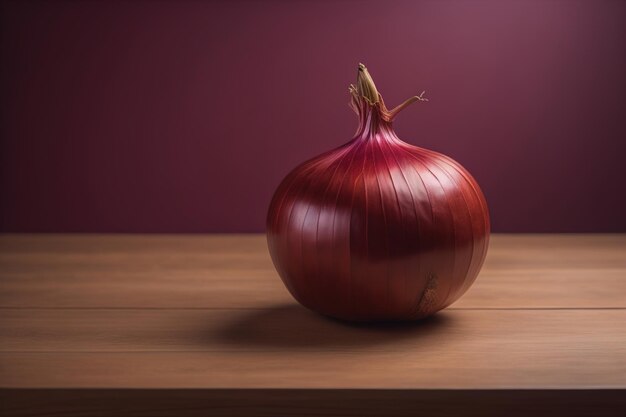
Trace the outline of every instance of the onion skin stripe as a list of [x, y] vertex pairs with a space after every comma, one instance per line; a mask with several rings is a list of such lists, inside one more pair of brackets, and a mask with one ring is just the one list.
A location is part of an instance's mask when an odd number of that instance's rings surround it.
[[[424, 149], [424, 151], [452, 166], [462, 175], [471, 187], [477, 200], [481, 206], [482, 210], [484, 214], [483, 219], [485, 237], [483, 240], [482, 258], [478, 264], [476, 274], [477, 274], [485, 260], [489, 241], [490, 225], [488, 207], [484, 195], [476, 182], [466, 170], [459, 163], [444, 155], [436, 152]], [[469, 287], [473, 281], [466, 286], [464, 293]]]
[[[293, 185], [298, 183], [297, 180], [301, 179], [301, 175], [305, 176], [309, 172], [313, 172], [317, 164], [321, 164], [325, 156], [331, 156], [338, 151], [348, 153], [350, 149], [349, 143], [335, 150], [330, 151], [308, 161], [301, 165], [302, 168], [308, 164], [312, 165], [307, 171], [306, 169], [299, 173], [297, 168], [289, 174], [286, 179], [286, 190], [283, 194], [278, 207], [275, 211], [282, 213], [283, 205]], [[275, 215], [275, 221], [268, 213], [268, 246], [270, 246], [270, 233], [273, 227], [278, 227], [281, 217]], [[298, 299], [295, 289], [290, 280], [283, 279], [283, 281], [292, 295]], [[272, 259], [281, 277], [289, 273], [283, 269], [277, 263], [272, 255]], [[286, 227], [289, 227], [293, 205], [291, 205], [287, 218]], [[288, 245], [288, 240], [286, 236], [284, 244], [279, 239], [275, 244], [279, 246]], [[275, 204], [279, 189], [272, 201], [271, 205]], [[275, 252], [270, 248], [270, 254]], [[276, 248], [279, 251], [285, 249]], [[273, 211], [270, 208], [270, 213]]]
[[475, 279], [486, 257], [489, 240], [489, 234], [490, 228], [488, 211], [485, 199], [476, 182], [462, 166], [452, 159], [441, 154], [430, 151], [428, 152], [443, 162], [449, 162], [449, 166], [454, 169], [462, 176], [469, 185], [474, 194], [476, 200], [480, 205], [482, 209], [486, 214], [483, 218], [483, 231], [484, 235], [482, 248], [480, 253], [477, 257], [477, 261], [476, 270], [469, 273], [466, 277], [466, 281], [461, 289], [459, 296], [465, 293], [469, 288]]
[[[387, 147], [387, 151], [392, 157], [398, 172], [400, 173], [404, 186], [410, 197], [411, 203], [411, 211], [413, 215], [413, 219], [416, 225], [417, 231], [417, 237], [422, 229], [419, 224], [419, 220], [415, 206], [416, 205], [414, 196], [408, 181], [405, 175], [402, 167], [399, 163], [393, 148], [389, 145], [388, 141], [382, 141]], [[401, 219], [403, 210], [402, 211], [398, 189], [392, 176], [390, 167], [385, 155], [383, 153], [383, 156], [387, 165], [389, 177], [393, 185], [395, 195], [398, 209], [398, 213]], [[404, 263], [403, 274], [403, 288], [404, 292], [408, 292], [409, 269], [409, 265]], [[402, 228], [402, 241], [408, 240], [406, 229]], [[412, 311], [412, 304], [409, 299], [407, 306], [407, 310], [410, 314]], [[418, 261], [417, 266], [417, 276], [420, 277], [421, 265]], [[418, 237], [418, 245], [420, 240]]]
[[[375, 172], [377, 181], [378, 189], [381, 200], [381, 209], [386, 231], [388, 230], [387, 219], [394, 216], [394, 209], [396, 209], [395, 215], [400, 221], [402, 218], [402, 211], [400, 205], [397, 189], [391, 173], [390, 167], [384, 152], [382, 152], [381, 142], [388, 142], [384, 139], [381, 140], [377, 138], [372, 146], [379, 148], [379, 160], [384, 164], [385, 170], [379, 169]], [[385, 255], [387, 267], [386, 270], [386, 279], [387, 283], [386, 287], [388, 300], [387, 301], [389, 311], [397, 310], [400, 307], [390, 304], [389, 297], [392, 286], [390, 272], [393, 266], [390, 257], [390, 252], [389, 233], [385, 233]], [[383, 175], [388, 177], [390, 186], [384, 188], [390, 188], [394, 196], [387, 201], [389, 207], [385, 208], [385, 198], [382, 192], [380, 182]], [[404, 241], [403, 236], [405, 233], [404, 227], [400, 231], [400, 241]], [[379, 166], [379, 162], [375, 162], [375, 165]], [[407, 301], [406, 305], [411, 305]], [[401, 305], [405, 303], [397, 303]], [[383, 174], [381, 171], [385, 171]]]
[[[388, 144], [391, 154], [395, 160], [400, 172], [406, 183], [407, 189], [411, 197], [411, 201], [413, 206], [413, 211], [415, 218], [417, 242], [416, 249], [418, 253], [422, 251], [423, 246], [422, 242], [425, 236], [423, 221], [420, 221], [420, 217], [417, 213], [417, 203], [415, 200], [415, 195], [404, 171], [405, 168], [398, 161], [398, 157], [396, 154], [396, 149], [393, 148]], [[428, 276], [424, 275], [422, 280], [423, 268], [423, 262], [417, 262], [416, 273], [417, 279], [413, 279], [419, 284], [419, 289], [415, 292], [420, 295], [418, 299], [413, 300], [413, 304], [409, 311], [409, 317], [417, 317], [419, 314], [419, 307], [424, 297], [428, 284]], [[431, 208], [430, 215], [431, 223], [433, 218], [432, 208], [428, 191], [422, 179], [416, 170], [415, 174], [419, 179], [429, 202], [428, 206]], [[411, 265], [412, 264], [407, 264], [407, 270]]]
[[[456, 236], [455, 222], [449, 200], [449, 198], [446, 193], [446, 189], [441, 182], [438, 177], [426, 164], [423, 159], [409, 151], [405, 150], [409, 157], [415, 159], [418, 163], [422, 165], [425, 170], [429, 172], [429, 173], [437, 182], [444, 195], [444, 199], [448, 210], [450, 223], [452, 225], [453, 235], [453, 240], [456, 248], [457, 241]], [[452, 268], [444, 268], [450, 277], [449, 281], [454, 279], [454, 274], [456, 262], [456, 251], [453, 252], [454, 255], [452, 259]], [[443, 304], [448, 297], [451, 289], [451, 284], [446, 291], [446, 295], [443, 300], [441, 309], [443, 308]], [[426, 287], [424, 291], [428, 290], [428, 281], [431, 278], [427, 278]], [[423, 299], [422, 295], [419, 300]]]
[[359, 125], [354, 137], [342, 146], [304, 162], [287, 175], [273, 196], [267, 218], [267, 241], [272, 260], [287, 289], [305, 307], [328, 316], [354, 321], [416, 320], [433, 314], [451, 304], [464, 294], [475, 280], [484, 262], [488, 248], [490, 227], [488, 207], [483, 194], [475, 180], [459, 163], [442, 154], [410, 145], [400, 140], [393, 130], [391, 120], [410, 103], [427, 100], [422, 94], [409, 99], [395, 109], [389, 111], [364, 66], [359, 64], [358, 85], [350, 87], [351, 106], [358, 115]]
[[[456, 300], [460, 295], [458, 293], [463, 287], [469, 275], [470, 269], [475, 257], [475, 247], [474, 228], [471, 211], [470, 207], [464, 194], [463, 188], [446, 169], [433, 160], [433, 164], [437, 166], [441, 170], [444, 175], [448, 177], [451, 183], [455, 184], [457, 189], [461, 191], [459, 194], [463, 202], [469, 220], [470, 240], [472, 249], [470, 258], [464, 273], [462, 273], [460, 287], [453, 294], [449, 294], [444, 303], [446, 307]], [[456, 173], [460, 174], [458, 170], [453, 167]]]
[[[420, 316], [420, 307], [428, 287], [430, 276], [429, 268], [421, 268], [426, 269], [423, 281], [421, 286], [422, 288], [415, 299], [415, 305], [414, 310], [410, 314], [410, 318], [416, 318]], [[419, 180], [426, 196], [428, 200], [428, 205], [430, 212], [430, 223], [434, 229], [436, 223], [433, 208], [433, 199], [430, 192], [419, 171], [415, 165], [411, 165], [412, 169]], [[428, 266], [429, 266], [433, 259], [424, 258], [423, 262]], [[425, 237], [425, 236], [421, 228], [418, 236]], [[428, 239], [432, 239], [430, 233], [426, 237]], [[421, 267], [422, 262], [419, 262]], [[400, 151], [403, 149], [397, 149]], [[418, 222], [419, 224], [419, 217]]]
[[[316, 229], [316, 237], [314, 242], [315, 254], [314, 259], [316, 260], [320, 258], [319, 253], [319, 228], [321, 215], [326, 203], [326, 199], [330, 188], [341, 164], [349, 153], [346, 153], [341, 155], [338, 159], [334, 161], [329, 165], [329, 170], [335, 164], [334, 168], [320, 200], [320, 207], [317, 214]], [[319, 271], [325, 272], [318, 267], [316, 269], [317, 273], [316, 273], [319, 286], [327, 285], [327, 277], [323, 276]], [[313, 263], [313, 265], [320, 265], [319, 261]], [[323, 288], [321, 288], [321, 289], [323, 293]], [[323, 303], [323, 300], [319, 301]]]
[[[483, 211], [487, 211], [486, 203], [483, 195], [475, 181], [460, 164], [448, 157], [442, 154], [421, 148], [418, 148], [436, 159], [442, 162], [442, 168], [449, 167], [453, 169], [463, 177], [471, 189], [477, 202], [480, 204]], [[483, 225], [483, 232], [488, 237], [485, 239], [480, 239], [474, 236], [474, 246], [477, 240], [482, 240], [483, 244], [480, 252], [482, 255], [476, 256], [476, 269], [469, 272], [466, 276], [466, 280], [457, 297], [449, 302], [448, 305], [452, 303], [467, 291], [475, 279], [483, 263], [486, 256], [486, 252], [488, 245], [489, 223], [488, 211], [486, 216], [483, 216], [484, 220]], [[406, 147], [414, 148], [408, 145], [396, 138], [403, 145]]]
[[[452, 228], [452, 240], [455, 248], [452, 252], [452, 267], [443, 267], [442, 272], [447, 274], [448, 278], [443, 280], [439, 279], [440, 275], [438, 274], [434, 277], [430, 277], [427, 279], [438, 279], [437, 286], [433, 291], [436, 291], [439, 295], [441, 291], [438, 283], [442, 281], [446, 282], [446, 295], [442, 298], [438, 297], [436, 309], [440, 309], [444, 307], [443, 300], [447, 299], [453, 284], [457, 250], [456, 251], [457, 241], [457, 235], [455, 221], [447, 192], [440, 180], [424, 162], [420, 160], [424, 167], [433, 177], [441, 189], [444, 196], [443, 200], [448, 214], [447, 219]], [[419, 157], [412, 154], [411, 156], [419, 160]], [[429, 289], [429, 285], [427, 281], [427, 292]]]
[[[330, 229], [332, 234], [331, 240], [332, 244], [331, 246], [336, 249], [331, 252], [331, 259], [335, 259], [335, 257], [339, 252], [336, 248], [336, 241], [335, 237], [336, 231], [336, 209], [341, 191], [344, 187], [346, 180], [347, 176], [345, 174], [340, 181], [334, 201], [333, 210], [333, 217], [332, 225]], [[350, 161], [348, 164], [348, 170], [350, 169], [355, 158], [356, 152], [351, 153]], [[332, 264], [338, 265], [341, 263], [339, 259], [338, 261], [332, 261], [331, 265]], [[341, 281], [340, 281], [335, 284], [341, 288]], [[334, 176], [338, 175], [336, 169]], [[349, 293], [350, 289], [348, 288], [347, 292]], [[348, 221], [348, 229], [350, 223]], [[349, 280], [347, 285], [349, 288]], [[348, 245], [348, 251], [350, 246]], [[349, 235], [348, 240], [349, 242]]]
[[[474, 223], [475, 219], [472, 215], [472, 211], [469, 203], [463, 192], [461, 194], [463, 198], [470, 222], [472, 254], [466, 270], [464, 274], [464, 278], [460, 288], [457, 291], [450, 300], [448, 300], [447, 305], [451, 304], [462, 296], [469, 287], [468, 282], [472, 283], [475, 278], [478, 271], [476, 267], [477, 263], [479, 269], [483, 261], [481, 259], [484, 248], [481, 249], [480, 256], [477, 256], [476, 240]], [[451, 166], [463, 180], [471, 187], [471, 185], [465, 175], [457, 167]], [[441, 168], [445, 171], [447, 167], [443, 166]], [[457, 184], [461, 190], [465, 188], [461, 186]], [[478, 197], [474, 194], [477, 199]]]

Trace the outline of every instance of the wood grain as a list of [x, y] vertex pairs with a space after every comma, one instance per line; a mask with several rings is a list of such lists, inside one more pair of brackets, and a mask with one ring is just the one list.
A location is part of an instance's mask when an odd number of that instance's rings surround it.
[[0, 244], [0, 414], [5, 415], [312, 415], [602, 415], [625, 413], [626, 388], [626, 235], [494, 235], [486, 264], [474, 287], [457, 304], [428, 320], [412, 324], [353, 325], [321, 317], [297, 305], [285, 291], [269, 260], [263, 236], [1, 235]]
[[2, 366], [2, 387], [78, 388], [83, 386], [106, 388], [323, 388], [484, 389], [504, 387], [515, 388], [626, 388], [626, 310], [509, 310], [503, 311], [463, 310], [442, 313], [430, 320], [412, 325], [351, 326], [323, 318], [294, 305], [272, 310], [177, 310], [83, 311], [78, 315], [75, 310], [6, 311], [1, 320], [4, 358], [11, 357]]
[[[493, 361], [502, 355], [519, 354], [519, 367], [539, 358], [542, 354], [559, 356], [562, 361], [572, 355], [572, 366], [582, 370], [583, 364], [574, 360], [590, 351], [603, 350], [604, 360], [616, 367], [626, 367], [626, 309], [590, 310], [463, 310], [444, 311], [428, 320], [417, 323], [368, 325], [348, 324], [320, 316], [293, 303], [266, 309], [230, 310], [177, 309], [173, 310], [49, 310], [4, 310], [0, 320], [0, 352], [209, 352], [227, 351], [257, 352], [270, 350], [285, 353], [347, 350], [359, 355], [368, 352], [397, 352], [415, 356], [415, 363], [420, 359], [436, 360], [438, 355], [453, 354], [460, 362], [479, 363], [481, 358], [466, 355], [483, 352], [490, 355], [483, 360]], [[441, 362], [438, 366], [449, 367], [452, 373], [458, 364]], [[523, 350], [535, 346], [543, 346], [542, 350]], [[560, 372], [567, 378], [568, 366]], [[626, 385], [626, 372], [623, 376]]]
[[[275, 271], [268, 254], [264, 237], [260, 235], [149, 235], [0, 235], [0, 307], [25, 308], [29, 307], [66, 308], [259, 308], [293, 302]], [[485, 265], [474, 285], [452, 308], [626, 308], [626, 236], [616, 235], [494, 235]]]

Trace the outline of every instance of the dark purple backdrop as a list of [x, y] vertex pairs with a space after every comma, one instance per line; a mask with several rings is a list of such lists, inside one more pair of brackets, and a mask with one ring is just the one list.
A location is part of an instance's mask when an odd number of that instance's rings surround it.
[[488, 1], [298, 1], [80, 2], [4, 3], [2, 12], [1, 65], [2, 134], [0, 143], [1, 231], [20, 232], [262, 232], [269, 198], [283, 176], [299, 162], [349, 140], [356, 129], [356, 117], [348, 107], [347, 85], [354, 81], [358, 61], [367, 64], [389, 106], [425, 89], [431, 102], [416, 104], [401, 115], [396, 123], [398, 135], [408, 142], [448, 154], [466, 166], [482, 186], [490, 205], [494, 232], [626, 231], [625, 165], [626, 147], [626, 2], [616, 1]]

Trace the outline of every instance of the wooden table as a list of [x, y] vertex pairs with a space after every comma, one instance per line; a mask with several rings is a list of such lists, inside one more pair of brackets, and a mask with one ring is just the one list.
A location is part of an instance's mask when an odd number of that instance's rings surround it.
[[423, 322], [406, 325], [351, 325], [321, 317], [297, 305], [282, 285], [270, 261], [262, 235], [0, 235], [0, 415], [207, 415], [430, 415], [616, 415], [626, 410], [626, 235], [494, 235], [485, 266], [473, 288], [454, 306]]

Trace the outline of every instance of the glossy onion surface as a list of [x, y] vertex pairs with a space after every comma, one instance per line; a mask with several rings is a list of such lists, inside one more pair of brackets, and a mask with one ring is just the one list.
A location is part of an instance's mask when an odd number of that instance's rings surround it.
[[322, 314], [342, 319], [360, 321], [413, 320], [428, 316], [448, 306], [464, 294], [477, 277], [487, 252], [489, 232], [489, 216], [486, 202], [478, 185], [468, 172], [450, 157], [405, 143], [394, 134], [391, 121], [399, 109], [387, 110], [371, 79], [361, 64], [357, 87], [352, 87], [352, 105], [359, 116], [359, 128], [354, 138], [343, 146], [312, 159], [295, 168], [280, 184], [270, 204], [267, 223], [268, 246], [276, 269], [291, 294], [303, 305]]

